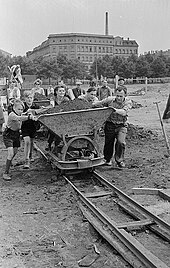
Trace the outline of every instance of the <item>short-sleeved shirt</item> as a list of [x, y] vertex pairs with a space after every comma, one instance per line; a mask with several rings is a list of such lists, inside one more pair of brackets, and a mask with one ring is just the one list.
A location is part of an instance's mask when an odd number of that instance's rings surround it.
[[111, 90], [112, 91], [110, 87], [106, 86], [103, 86], [97, 89], [97, 98], [98, 96], [99, 100], [102, 100], [110, 96], [112, 96]]
[[45, 93], [44, 89], [40, 87], [41, 88], [33, 88], [31, 89], [31, 93], [34, 94], [39, 93], [37, 94], [45, 95]]
[[22, 122], [21, 118], [19, 118], [17, 114], [13, 111], [9, 114], [7, 124], [7, 128], [8, 128], [14, 131], [17, 131], [21, 129]]
[[[102, 100], [101, 102], [102, 106], [111, 107], [118, 109], [124, 109], [127, 113], [128, 111], [128, 110], [132, 108], [132, 103], [130, 99], [126, 98], [124, 100], [122, 103], [117, 102], [116, 97], [109, 97], [107, 98]], [[126, 125], [128, 115], [127, 114], [124, 116], [119, 114], [113, 111], [106, 121], [109, 122], [110, 122], [116, 125]]]

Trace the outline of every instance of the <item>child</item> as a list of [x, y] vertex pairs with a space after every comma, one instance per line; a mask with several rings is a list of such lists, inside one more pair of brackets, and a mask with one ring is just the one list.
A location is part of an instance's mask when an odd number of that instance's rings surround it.
[[20, 132], [22, 121], [24, 121], [30, 119], [34, 119], [34, 118], [32, 114], [26, 115], [22, 115], [24, 107], [24, 105], [22, 101], [20, 100], [15, 100], [14, 103], [12, 112], [9, 114], [8, 118], [7, 125], [3, 133], [3, 140], [8, 152], [5, 171], [3, 175], [3, 179], [9, 181], [11, 180], [11, 177], [9, 176], [9, 172], [12, 160], [16, 154], [20, 145]]
[[5, 121], [3, 111], [3, 106], [1, 101], [1, 97], [0, 100], [0, 135], [2, 132], [2, 126]]
[[[34, 120], [31, 119], [33, 118], [29, 118], [29, 119], [23, 122], [21, 127], [22, 135], [22, 136], [24, 140], [24, 145], [25, 163], [24, 168], [27, 169], [29, 169], [30, 165], [30, 161], [32, 160], [33, 142], [36, 132], [39, 123]], [[33, 103], [34, 96], [31, 91], [28, 91], [28, 90], [24, 92], [24, 96], [25, 100], [24, 103], [25, 107], [24, 109], [24, 113], [29, 115], [30, 114], [37, 114], [49, 108], [50, 107], [44, 108], [40, 108], [40, 106], [36, 104]]]
[[[56, 87], [55, 87], [54, 91], [55, 101], [55, 106], [62, 104], [60, 103], [68, 102], [69, 100], [69, 99], [66, 95], [66, 90], [64, 86], [65, 85], [60, 85]], [[53, 134], [49, 129], [48, 134], [49, 132], [48, 139], [48, 147], [44, 150], [49, 151], [51, 151], [52, 147], [52, 144], [54, 140], [55, 142], [55, 146], [56, 146], [60, 143], [61, 139], [57, 134]]]

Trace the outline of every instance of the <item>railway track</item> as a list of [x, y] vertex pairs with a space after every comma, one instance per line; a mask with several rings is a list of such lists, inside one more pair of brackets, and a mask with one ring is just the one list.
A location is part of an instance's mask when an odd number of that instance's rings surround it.
[[[157, 216], [153, 214], [104, 178], [98, 173], [91, 169], [90, 171], [74, 174], [64, 172], [62, 176], [71, 186], [79, 197], [79, 206], [84, 216], [90, 223], [116, 250], [132, 267], [139, 268], [145, 267], [164, 268], [170, 267], [170, 225]], [[51, 153], [47, 153], [36, 145], [36, 149], [48, 160], [52, 163], [52, 165], [57, 167], [56, 162], [56, 157]], [[152, 243], [147, 243], [148, 240], [153, 241], [153, 248], [147, 247]], [[164, 253], [164, 257], [166, 254], [166, 259], [163, 259], [161, 255], [161, 249]], [[57, 174], [61, 174], [58, 170]]]

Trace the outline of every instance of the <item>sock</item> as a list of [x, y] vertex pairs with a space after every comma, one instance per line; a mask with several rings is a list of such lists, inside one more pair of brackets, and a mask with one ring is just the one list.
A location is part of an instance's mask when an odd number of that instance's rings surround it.
[[9, 174], [9, 170], [11, 165], [12, 160], [7, 159], [6, 161], [6, 165], [5, 172], [7, 174]]

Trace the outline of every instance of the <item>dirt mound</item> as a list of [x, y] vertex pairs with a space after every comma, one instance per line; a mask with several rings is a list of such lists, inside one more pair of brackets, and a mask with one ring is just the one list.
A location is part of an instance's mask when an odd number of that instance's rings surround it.
[[44, 95], [39, 93], [35, 93], [34, 98], [35, 101], [47, 100], [48, 98]]
[[140, 108], [143, 107], [142, 104], [136, 102], [132, 100], [131, 99], [132, 103], [132, 109]]
[[142, 127], [136, 126], [132, 124], [129, 124], [128, 127], [127, 139], [148, 139], [146, 140], [151, 139], [157, 137], [157, 134], [151, 130], [150, 129], [146, 129]]
[[45, 112], [47, 114], [63, 112], [70, 111], [82, 110], [86, 109], [90, 109], [92, 108], [92, 104], [83, 100], [77, 99], [67, 102], [64, 102], [59, 105], [49, 109]]
[[[132, 96], [141, 96], [146, 94], [146, 88], [145, 87], [141, 87], [143, 88], [137, 90], [133, 92], [129, 92], [129, 94], [127, 95]], [[152, 86], [148, 86], [147, 89], [147, 92], [150, 91], [148, 92], [155, 91], [154, 87]]]

